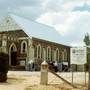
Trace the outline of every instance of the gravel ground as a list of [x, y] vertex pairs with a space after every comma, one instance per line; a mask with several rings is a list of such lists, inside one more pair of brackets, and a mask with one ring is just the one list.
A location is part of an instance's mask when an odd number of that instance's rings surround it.
[[[19, 71], [9, 71], [8, 74], [8, 79], [6, 83], [0, 83], [0, 90], [86, 90], [85, 85], [85, 73], [81, 72], [78, 72], [74, 73], [74, 82], [77, 87], [78, 88], [73, 88], [69, 85], [61, 80], [55, 76], [53, 74], [49, 73], [48, 78], [48, 84], [47, 86], [43, 85], [40, 85], [40, 72], [35, 72]], [[70, 82], [72, 82], [71, 76], [72, 78], [72, 73], [57, 73], [59, 74], [64, 78]], [[86, 74], [86, 81], [88, 81], [88, 74]]]

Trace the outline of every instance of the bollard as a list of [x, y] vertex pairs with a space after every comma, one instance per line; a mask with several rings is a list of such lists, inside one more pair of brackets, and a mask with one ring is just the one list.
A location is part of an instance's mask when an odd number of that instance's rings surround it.
[[41, 65], [41, 77], [40, 84], [45, 85], [49, 84], [48, 83], [48, 64], [45, 60]]

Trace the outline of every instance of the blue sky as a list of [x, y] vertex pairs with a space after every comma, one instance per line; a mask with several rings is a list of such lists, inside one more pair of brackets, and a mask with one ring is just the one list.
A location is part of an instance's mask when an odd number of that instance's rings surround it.
[[84, 45], [83, 40], [85, 33], [90, 33], [90, 1], [88, 0], [0, 0], [0, 16], [6, 15], [9, 12], [14, 13], [20, 16], [26, 17], [44, 24], [52, 26], [60, 33], [61, 41], [62, 42], [74, 46], [80, 45], [78, 46]]

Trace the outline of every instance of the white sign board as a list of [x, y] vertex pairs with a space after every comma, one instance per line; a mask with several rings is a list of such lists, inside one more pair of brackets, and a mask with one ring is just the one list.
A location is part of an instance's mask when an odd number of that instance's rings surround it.
[[86, 64], [87, 60], [86, 47], [74, 47], [76, 48], [71, 48], [70, 52], [71, 60], [71, 64], [75, 64], [79, 65]]

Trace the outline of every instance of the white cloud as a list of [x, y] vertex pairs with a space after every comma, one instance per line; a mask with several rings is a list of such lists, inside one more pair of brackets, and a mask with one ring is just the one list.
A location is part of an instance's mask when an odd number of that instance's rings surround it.
[[11, 9], [11, 13], [14, 13], [20, 16], [21, 16], [34, 20], [41, 15], [39, 14], [42, 14], [42, 8], [38, 6], [24, 6], [26, 7], [22, 6], [24, 7], [19, 7], [12, 10]]
[[27, 16], [31, 15], [29, 16], [33, 18], [34, 17], [38, 17], [38, 15], [40, 15], [42, 11], [42, 2], [44, 1], [40, 0], [0, 0], [0, 16], [3, 15], [7, 14], [8, 13], [8, 8], [11, 10], [9, 10], [11, 13], [15, 13], [21, 16], [29, 17]]
[[49, 25], [53, 26], [57, 29], [55, 30], [58, 30], [61, 35], [61, 43], [62, 41], [66, 42], [65, 41], [70, 43], [70, 45], [73, 44], [71, 45], [76, 45], [75, 43], [79, 44], [80, 46], [81, 44], [84, 45], [83, 43], [83, 39], [86, 32], [89, 32], [90, 34], [90, 18], [89, 20], [90, 16], [90, 13], [88, 12], [61, 12], [63, 13], [59, 12], [57, 13], [47, 13], [44, 15], [40, 15], [42, 16], [38, 19], [36, 20], [39, 22]]
[[[74, 7], [75, 8], [77, 6], [82, 6], [85, 2], [85, 0], [47, 0], [43, 1], [42, 5], [45, 11], [48, 12], [57, 12], [66, 11], [64, 12], [68, 11], [72, 11]], [[90, 4], [90, 1], [88, 0], [87, 1], [87, 3]]]
[[25, 6], [40, 6], [42, 2], [42, 0], [22, 0], [24, 1], [20, 0], [0, 0], [0, 9], [3, 8], [7, 9], [7, 7], [16, 8], [16, 7]]
[[62, 4], [63, 0], [45, 0], [45, 2], [44, 0], [42, 4], [44, 9], [46, 12], [53, 12], [53, 11], [57, 12], [61, 10], [62, 6]]
[[[81, 8], [84, 4], [85, 0], [17, 0], [19, 1], [13, 0], [12, 1], [6, 0], [8, 1], [4, 0], [0, 0], [0, 14], [6, 14], [8, 6], [9, 7], [12, 9], [10, 11], [20, 16], [22, 16], [33, 19], [39, 22], [52, 26], [54, 26], [56, 29], [61, 35], [61, 42], [68, 42], [73, 45], [76, 45], [78, 42], [79, 46], [80, 44], [83, 45], [82, 43], [83, 39], [85, 33], [88, 32], [90, 33], [90, 29], [89, 25], [90, 27], [90, 22], [89, 17], [90, 19], [90, 13], [88, 12], [75, 12], [71, 10], [73, 10], [77, 7], [80, 6]], [[90, 5], [90, 0], [87, 0], [87, 4]]]
[[71, 1], [73, 2], [68, 2], [63, 4], [62, 7], [64, 11], [68, 11], [73, 10], [73, 8], [79, 5], [79, 6], [83, 5], [83, 2], [79, 1]]
[[[76, 19], [77, 17], [76, 14], [74, 15], [74, 13], [71, 13], [71, 12], [58, 12], [57, 14], [56, 12], [52, 12], [52, 13], [50, 12], [50, 13], [45, 13], [45, 14], [40, 16], [40, 18], [37, 19], [37, 21], [44, 24], [47, 24], [47, 25], [54, 26], [57, 30], [60, 31], [61, 34], [67, 34], [65, 32], [67, 32], [67, 30], [74, 20], [74, 19]], [[64, 33], [63, 33], [64, 32]]]

